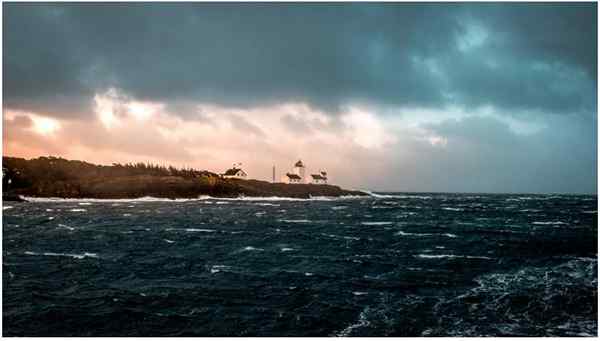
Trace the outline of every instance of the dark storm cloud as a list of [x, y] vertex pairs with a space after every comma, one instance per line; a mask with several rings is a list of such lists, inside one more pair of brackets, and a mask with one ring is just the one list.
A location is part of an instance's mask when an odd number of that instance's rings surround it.
[[[516, 134], [505, 122], [493, 117], [481, 117], [473, 116], [458, 120], [452, 119], [434, 124], [427, 124], [427, 129], [447, 138], [447, 145], [442, 147], [403, 141], [402, 148], [394, 149], [409, 154], [405, 158], [394, 160], [385, 169], [391, 178], [399, 179], [394, 188], [409, 191], [546, 193], [596, 193], [597, 185], [596, 150], [596, 122], [591, 122], [587, 116], [551, 115], [545, 121], [548, 127], [530, 135]], [[369, 187], [384, 190], [390, 188], [390, 182], [379, 176]]]
[[[359, 3], [349, 4], [199, 4], [23, 4], [4, 4], [4, 98], [6, 107], [65, 115], [83, 111], [95, 93], [110, 87], [119, 88], [135, 98], [170, 102], [205, 101], [236, 106], [244, 106], [298, 100], [333, 111], [341, 104], [351, 101], [362, 101], [403, 106], [439, 107], [448, 104], [473, 106], [490, 104], [499, 107], [566, 112], [595, 107], [596, 57], [596, 4], [382, 4]], [[481, 25], [488, 36], [470, 51], [461, 51], [459, 41], [467, 39], [472, 25]], [[491, 67], [488, 60], [493, 57], [496, 66]]]

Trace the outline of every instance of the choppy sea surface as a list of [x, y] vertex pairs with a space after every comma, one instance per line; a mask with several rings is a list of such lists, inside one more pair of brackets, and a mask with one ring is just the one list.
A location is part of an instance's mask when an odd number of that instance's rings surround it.
[[306, 200], [262, 199], [229, 200], [213, 198], [194, 200], [51, 200], [22, 203], [3, 203], [3, 336], [461, 336], [597, 336], [597, 196], [562, 195], [393, 194], [379, 194], [374, 197]]

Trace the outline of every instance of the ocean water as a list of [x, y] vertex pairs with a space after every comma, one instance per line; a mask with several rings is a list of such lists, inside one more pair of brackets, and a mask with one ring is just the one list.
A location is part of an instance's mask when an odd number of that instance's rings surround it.
[[136, 200], [96, 201], [58, 200], [3, 204], [3, 336], [448, 336], [597, 336], [597, 198], [593, 196], [541, 195], [389, 194], [375, 197], [303, 200], [232, 200], [209, 198], [194, 200]]

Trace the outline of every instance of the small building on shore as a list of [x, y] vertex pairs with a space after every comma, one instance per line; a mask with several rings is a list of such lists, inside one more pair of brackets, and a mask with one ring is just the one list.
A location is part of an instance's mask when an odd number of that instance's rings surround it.
[[303, 179], [298, 175], [294, 173], [286, 173], [286, 175], [282, 178], [282, 182], [284, 183], [291, 184], [301, 184]]
[[294, 166], [291, 171], [287, 173], [281, 178], [281, 182], [289, 184], [297, 184], [306, 183], [305, 172], [306, 168], [302, 161], [298, 160], [294, 165]]
[[300, 177], [302, 182], [305, 182], [305, 172], [306, 168], [304, 164], [301, 160], [298, 160], [295, 164], [292, 172]]
[[312, 181], [310, 181], [314, 184], [327, 184], [327, 172], [323, 171], [321, 171], [317, 174], [311, 174]]
[[223, 178], [234, 179], [246, 179], [247, 175], [247, 173], [239, 166], [242, 164], [234, 164], [232, 168], [229, 169], [224, 173], [222, 175]]

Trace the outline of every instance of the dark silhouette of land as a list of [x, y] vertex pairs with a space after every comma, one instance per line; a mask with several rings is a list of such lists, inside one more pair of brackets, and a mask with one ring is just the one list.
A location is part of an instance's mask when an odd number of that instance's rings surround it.
[[219, 174], [204, 170], [174, 168], [142, 163], [130, 164], [114, 164], [110, 166], [97, 165], [86, 162], [53, 157], [41, 157], [29, 160], [12, 157], [3, 157], [3, 200], [19, 200], [19, 196], [73, 198], [126, 199], [148, 196], [160, 198], [196, 198], [202, 195], [217, 197], [267, 197], [271, 196], [301, 198], [308, 198], [316, 196], [368, 195], [363, 192], [345, 190], [337, 186], [329, 185], [272, 183], [264, 181], [252, 180], [224, 179]]

